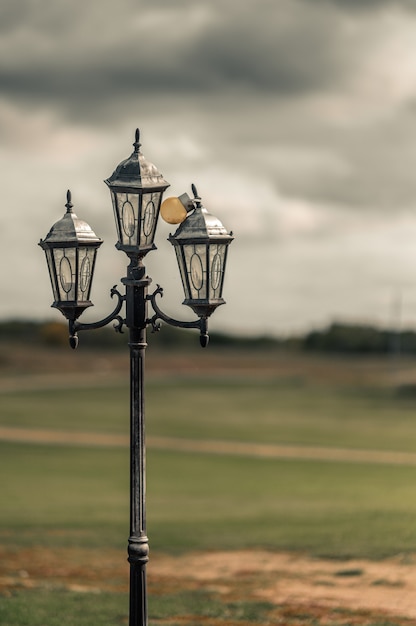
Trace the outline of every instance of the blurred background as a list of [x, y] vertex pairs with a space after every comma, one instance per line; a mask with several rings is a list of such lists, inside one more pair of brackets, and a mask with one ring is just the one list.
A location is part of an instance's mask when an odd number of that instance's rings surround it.
[[[243, 5], [235, 0], [121, 1], [117, 2], [18, 0], [3, 2], [0, 8], [0, 160], [2, 205], [0, 231], [2, 256], [0, 318], [57, 318], [47, 307], [52, 300], [43, 252], [35, 245], [65, 212], [66, 190], [71, 188], [75, 210], [106, 242], [99, 252], [92, 298], [97, 307], [84, 316], [95, 319], [110, 308], [109, 288], [125, 274], [125, 258], [113, 248], [116, 239], [109, 193], [103, 181], [132, 150], [135, 127], [140, 127], [143, 154], [154, 162], [171, 185], [165, 196], [182, 194], [194, 182], [205, 204], [237, 237], [231, 248], [224, 295], [229, 304], [217, 311], [213, 323], [218, 330], [242, 334], [288, 335], [327, 325], [335, 320], [413, 326], [416, 315], [414, 263], [416, 177], [414, 171], [416, 116], [416, 52], [414, 3], [406, 0], [249, 0]], [[165, 308], [178, 315], [182, 294], [173, 251], [166, 239], [173, 227], [161, 223], [157, 235], [158, 254], [146, 257], [150, 275], [165, 288]]]
[[[113, 308], [109, 290], [126, 274], [126, 257], [115, 250], [116, 235], [109, 192], [104, 181], [131, 152], [137, 126], [141, 131], [142, 152], [171, 184], [164, 197], [189, 193], [194, 182], [205, 205], [236, 236], [229, 250], [224, 292], [226, 306], [218, 308], [210, 323], [210, 350], [199, 350], [197, 334], [166, 329], [149, 337], [146, 382], [149, 482], [148, 497], [152, 559], [151, 615], [156, 619], [194, 614], [213, 617], [213, 598], [225, 620], [241, 612], [234, 600], [246, 603], [257, 623], [292, 623], [276, 615], [277, 607], [253, 603], [262, 587], [271, 587], [270, 601], [285, 604], [280, 593], [281, 569], [259, 576], [262, 559], [246, 558], [235, 581], [172, 581], [157, 570], [157, 558], [194, 551], [218, 552], [221, 565], [237, 550], [286, 551], [337, 560], [396, 558], [414, 565], [416, 549], [416, 383], [416, 175], [416, 4], [410, 0], [151, 0], [71, 0], [5, 0], [0, 3], [0, 170], [2, 209], [0, 213], [0, 462], [0, 623], [18, 626], [85, 626], [127, 622], [127, 575], [124, 549], [128, 530], [128, 340], [109, 329], [80, 334], [80, 350], [70, 351], [63, 316], [48, 307], [53, 301], [44, 254], [37, 244], [64, 214], [67, 188], [71, 190], [75, 211], [105, 241], [98, 254], [92, 297], [95, 307], [81, 318], [86, 322], [104, 318]], [[158, 252], [146, 256], [147, 273], [164, 288], [163, 310], [173, 317], [188, 319], [174, 253], [166, 238], [177, 228], [160, 221], [156, 238]], [[416, 597], [400, 578], [379, 578], [370, 581], [382, 599], [395, 591]], [[362, 569], [340, 569], [361, 585]], [[324, 598], [334, 586], [334, 576], [322, 586]]]

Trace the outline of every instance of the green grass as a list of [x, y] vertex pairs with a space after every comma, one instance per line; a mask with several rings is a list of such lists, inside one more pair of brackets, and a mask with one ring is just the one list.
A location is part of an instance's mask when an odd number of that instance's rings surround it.
[[335, 557], [360, 556], [374, 558], [416, 549], [416, 532], [414, 525], [416, 514], [416, 468], [300, 461], [284, 461], [171, 454], [151, 454], [149, 490], [149, 518], [153, 521], [152, 545], [160, 549], [217, 548], [263, 547], [275, 549], [305, 550], [317, 555]]
[[[300, 461], [266, 460], [148, 450], [148, 527], [152, 548], [174, 551], [192, 548], [232, 548], [265, 546], [274, 549], [308, 550], [316, 554], [377, 557], [402, 551], [416, 550], [416, 467]], [[401, 398], [382, 390], [350, 390], [303, 385], [293, 382], [230, 380], [151, 381], [147, 387], [147, 434], [191, 438], [416, 451], [416, 402], [410, 398]], [[0, 449], [2, 475], [8, 478], [0, 482], [0, 533], [19, 544], [37, 542], [85, 545], [122, 545], [128, 534], [128, 451], [124, 450], [2, 443]], [[126, 385], [96, 389], [61, 389], [3, 393], [0, 424], [6, 425], [128, 434], [128, 389]]]
[[[148, 434], [189, 438], [327, 446], [406, 451], [416, 451], [416, 398], [399, 396], [382, 389], [353, 390], [319, 387], [292, 382], [229, 380], [178, 379], [170, 382], [161, 381], [148, 383], [146, 392], [147, 426]], [[7, 426], [128, 434], [129, 393], [127, 385], [93, 389], [61, 389], [2, 393], [0, 425]]]
[[[375, 464], [248, 458], [236, 456], [182, 453], [149, 449], [147, 456], [148, 482], [148, 532], [151, 550], [178, 554], [186, 550], [259, 548], [300, 551], [333, 558], [359, 557], [377, 559], [385, 556], [416, 552], [416, 467]], [[318, 387], [293, 381], [193, 380], [148, 381], [147, 396], [147, 434], [200, 439], [416, 451], [416, 400], [379, 389], [352, 390]], [[105, 555], [105, 548], [118, 548], [123, 559], [128, 538], [129, 462], [127, 449], [24, 444], [0, 442], [0, 542], [11, 548], [75, 546], [95, 549]], [[126, 384], [97, 389], [54, 389], [1, 394], [0, 425], [128, 434], [128, 389]], [[15, 590], [11, 596], [0, 598], [0, 623], [6, 626], [93, 626], [126, 624], [128, 601], [125, 593], [78, 593], [55, 589]], [[178, 626], [188, 616], [187, 624], [193, 626], [219, 619], [225, 624], [320, 624], [322, 617], [306, 606], [302, 613], [252, 600], [238, 601], [208, 590], [185, 590], [160, 594], [152, 588], [149, 598], [150, 625]], [[357, 623], [354, 612], [333, 612], [324, 616], [327, 626]], [[358, 616], [369, 626], [404, 624], [405, 620]]]
[[148, 412], [149, 433], [173, 436], [257, 442], [334, 446], [360, 448], [416, 451], [416, 401], [408, 398], [404, 399], [382, 390], [371, 390], [359, 391], [329, 388], [274, 381], [252, 382], [245, 380], [231, 382], [226, 380], [221, 382], [194, 382], [190, 385], [164, 385], [162, 389], [153, 386], [149, 388]]
[[129, 393], [127, 385], [117, 386], [95, 388], [46, 389], [1, 393], [2, 408], [0, 418], [0, 425], [6, 426], [90, 432], [128, 433], [128, 411]]
[[[312, 606], [276, 606], [269, 603], [251, 599], [242, 601], [224, 600], [218, 593], [196, 590], [149, 597], [149, 626], [155, 626], [162, 623], [166, 626], [179, 626], [184, 623], [190, 626], [201, 626], [201, 623], [221, 626], [258, 624], [256, 625], [284, 624], [288, 626], [317, 625], [323, 623], [327, 626], [349, 626], [353, 624], [365, 624], [365, 626], [406, 626], [414, 623], [411, 619], [390, 617], [381, 613], [372, 614], [365, 611], [355, 611], [327, 607], [323, 609]], [[107, 593], [93, 594], [56, 590], [52, 593], [46, 589], [35, 591], [19, 591], [11, 597], [2, 598], [0, 604], [0, 623], [5, 626], [81, 626], [121, 626], [128, 622], [128, 599], [126, 594]]]
[[23, 591], [18, 592], [11, 597], [1, 598], [0, 605], [0, 623], [5, 626], [75, 626], [101, 626], [125, 624], [128, 612], [128, 600], [125, 594], [103, 593], [96, 595], [88, 593], [83, 594], [55, 589], [52, 594], [49, 590]]
[[[161, 598], [153, 595], [149, 608], [153, 620], [165, 620], [176, 616], [191, 615], [198, 616], [194, 623], [198, 625], [207, 618], [219, 618], [227, 620], [244, 620], [259, 624], [264, 622], [273, 607], [271, 603], [250, 600], [229, 602], [220, 599], [217, 594], [201, 590], [185, 591], [178, 593], [166, 594]], [[174, 619], [171, 624], [177, 623]]]
[[[314, 554], [335, 557], [359, 556], [377, 558], [399, 552], [416, 550], [416, 467], [409, 467], [303, 461], [290, 461], [190, 454], [150, 450], [148, 454], [148, 531], [152, 549], [175, 552], [191, 549], [236, 549], [244, 547], [263, 547], [274, 549], [306, 550]], [[29, 445], [0, 443], [1, 472], [7, 479], [0, 482], [0, 538], [17, 545], [71, 545], [124, 547], [128, 534], [128, 459], [124, 450]]]
[[110, 539], [114, 545], [120, 545], [127, 532], [128, 508], [128, 456], [124, 450], [93, 449], [70, 447], [57, 447], [45, 445], [11, 444], [2, 442], [0, 446], [0, 455], [3, 479], [0, 484], [0, 500], [2, 504], [0, 515], [0, 529], [8, 538], [9, 544], [13, 537], [19, 543], [37, 544], [41, 543], [68, 545], [72, 542], [77, 545], [103, 545]]

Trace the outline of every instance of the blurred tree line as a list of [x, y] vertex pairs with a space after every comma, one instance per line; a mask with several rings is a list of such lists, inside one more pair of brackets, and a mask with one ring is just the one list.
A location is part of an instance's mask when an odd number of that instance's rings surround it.
[[[30, 320], [20, 320], [0, 320], [0, 343], [8, 343], [19, 342], [53, 347], [68, 346], [68, 326], [65, 322], [49, 321], [42, 322]], [[163, 349], [200, 349], [198, 330], [182, 330], [162, 323], [161, 331], [153, 333], [149, 327], [148, 338], [154, 346]], [[122, 333], [116, 332], [110, 323], [109, 326], [91, 331], [80, 331], [79, 335], [83, 346], [93, 349], [124, 349], [128, 341], [128, 329], [124, 328]], [[266, 337], [261, 338], [255, 337], [240, 338], [216, 333], [210, 333], [210, 345], [236, 347], [240, 346], [258, 348], [268, 348], [280, 342]]]
[[315, 330], [306, 334], [302, 342], [302, 346], [305, 350], [327, 352], [354, 353], [397, 353], [401, 352], [416, 353], [416, 331], [403, 331], [399, 332], [385, 329], [379, 329], [370, 325], [352, 325], [340, 323], [334, 323], [324, 330]]
[[[337, 322], [321, 330], [313, 330], [302, 336], [281, 338], [266, 336], [238, 336], [215, 332], [210, 333], [210, 347], [237, 349], [270, 350], [281, 348], [292, 350], [331, 353], [372, 354], [416, 354], [416, 331], [406, 330], [400, 332], [386, 329], [380, 329], [370, 325], [349, 324]], [[0, 320], [0, 342], [32, 343], [51, 347], [68, 346], [68, 328], [64, 322], [48, 321], [43, 322], [27, 320]], [[164, 349], [199, 349], [198, 331], [183, 330], [164, 325], [162, 329], [151, 337], [152, 345]], [[127, 328], [123, 334], [117, 333], [111, 326], [89, 332], [80, 332], [83, 346], [93, 349], [124, 349], [128, 339]]]

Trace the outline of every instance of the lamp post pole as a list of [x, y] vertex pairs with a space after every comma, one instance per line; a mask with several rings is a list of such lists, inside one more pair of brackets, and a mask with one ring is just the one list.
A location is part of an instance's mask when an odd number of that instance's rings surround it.
[[[78, 344], [78, 331], [100, 328], [115, 320], [115, 329], [121, 332], [124, 324], [129, 330], [130, 368], [130, 531], [127, 550], [130, 567], [130, 601], [129, 626], [148, 626], [146, 575], [149, 549], [146, 527], [146, 463], [144, 378], [145, 374], [146, 328], [150, 325], [155, 332], [160, 328], [159, 320], [176, 327], [199, 329], [201, 347], [208, 345], [208, 319], [215, 309], [224, 303], [222, 293], [228, 246], [234, 238], [227, 232], [219, 220], [207, 212], [193, 185], [194, 200], [185, 194], [177, 198], [169, 198], [161, 205], [163, 192], [168, 185], [154, 165], [147, 161], [140, 151], [139, 134], [137, 129], [133, 155], [120, 163], [110, 178], [105, 181], [110, 188], [118, 236], [117, 248], [125, 252], [130, 260], [126, 277], [121, 280], [126, 290], [123, 296], [114, 286], [111, 290], [111, 296], [117, 296], [118, 301], [112, 313], [100, 321], [82, 324], [78, 319], [85, 309], [91, 306], [90, 295], [97, 251], [102, 242], [87, 223], [79, 219], [73, 211], [71, 192], [67, 192], [66, 215], [54, 224], [40, 245], [45, 251], [54, 297], [53, 307], [58, 308], [68, 321], [70, 346], [75, 349]], [[168, 238], [175, 248], [185, 295], [184, 303], [196, 313], [198, 319], [191, 321], [180, 321], [166, 315], [156, 302], [156, 296], [164, 293], [159, 285], [152, 294], [147, 294], [151, 279], [147, 276], [143, 260], [145, 255], [156, 248], [153, 242], [160, 210], [167, 223], [180, 224], [178, 230]], [[153, 308], [152, 318], [148, 317], [148, 304]], [[126, 317], [119, 315], [124, 305]]]
[[128, 543], [128, 560], [130, 564], [130, 626], [147, 626], [147, 599], [146, 566], [148, 559], [148, 540], [146, 530], [146, 458], [145, 435], [145, 404], [144, 389], [146, 338], [146, 307], [147, 288], [151, 280], [145, 276], [145, 267], [140, 259], [136, 265], [130, 264], [127, 279], [123, 280], [126, 287], [126, 324], [129, 330], [130, 366], [130, 533]]

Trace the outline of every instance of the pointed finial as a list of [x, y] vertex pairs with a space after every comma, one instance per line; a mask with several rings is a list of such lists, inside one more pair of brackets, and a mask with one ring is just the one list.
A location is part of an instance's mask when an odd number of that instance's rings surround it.
[[133, 145], [135, 149], [135, 152], [138, 153], [141, 145], [140, 140], [140, 130], [137, 128], [135, 132], [135, 141]]
[[73, 205], [71, 199], [72, 201], [72, 195], [70, 190], [68, 190], [67, 193], [67, 202], [65, 205], [65, 206], [67, 209], [67, 213], [71, 213], [72, 211]]
[[191, 186], [193, 194], [194, 194], [194, 199], [197, 207], [201, 207], [201, 199], [199, 195], [195, 185], [193, 183]]

